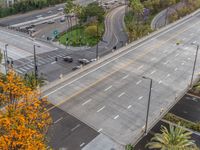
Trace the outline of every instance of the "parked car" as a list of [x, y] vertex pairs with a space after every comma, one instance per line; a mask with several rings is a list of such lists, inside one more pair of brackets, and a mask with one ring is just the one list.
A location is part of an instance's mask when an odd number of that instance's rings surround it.
[[51, 10], [46, 13], [50, 14], [52, 13], [52, 12]]
[[90, 61], [84, 58], [85, 59], [78, 59], [78, 62], [83, 65], [86, 65], [90, 63]]
[[55, 23], [55, 21], [54, 20], [50, 20], [46, 23], [51, 24]]
[[92, 59], [91, 58], [90, 62], [93, 62], [97, 60], [96, 58]]
[[60, 20], [60, 22], [65, 22], [65, 17], [62, 17]]
[[58, 8], [57, 11], [63, 11], [65, 9], [61, 7], [62, 8]]
[[69, 56], [65, 56], [64, 58], [63, 56], [63, 60], [67, 62], [71, 62], [69, 63], [73, 62], [73, 58]]
[[76, 66], [71, 69], [74, 71], [81, 68], [81, 66]]

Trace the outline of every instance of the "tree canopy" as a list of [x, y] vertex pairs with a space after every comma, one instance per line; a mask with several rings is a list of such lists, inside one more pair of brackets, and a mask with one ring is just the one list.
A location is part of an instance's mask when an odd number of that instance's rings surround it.
[[23, 79], [13, 72], [11, 70], [7, 75], [5, 79], [0, 78], [0, 107], [1, 105], [0, 114], [0, 149], [5, 150], [21, 149], [23, 150], [28, 149], [32, 150], [37, 149], [42, 149], [40, 150], [46, 149], [46, 140], [45, 135], [47, 131], [48, 126], [51, 122], [50, 114], [44, 111], [47, 109], [45, 109], [47, 102], [45, 98], [40, 98], [40, 94], [36, 91], [32, 91], [29, 87], [25, 86]]

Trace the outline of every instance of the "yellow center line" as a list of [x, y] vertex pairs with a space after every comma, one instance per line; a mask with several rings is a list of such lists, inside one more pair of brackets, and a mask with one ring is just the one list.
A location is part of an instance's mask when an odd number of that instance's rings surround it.
[[178, 32], [173, 36], [172, 36], [166, 40], [157, 44], [156, 44], [151, 48], [149, 47], [144, 49], [144, 50], [148, 50], [147, 51], [139, 56], [135, 59], [129, 61], [116, 70], [115, 70], [107, 75], [106, 75], [103, 77], [99, 79], [93, 83], [89, 85], [89, 86], [82, 89], [76, 92], [59, 103], [46, 110], [44, 113], [49, 111], [56, 107], [57, 107], [69, 100], [85, 91], [93, 86], [94, 86], [104, 80], [118, 71], [122, 69], [127, 67], [128, 65], [133, 64], [133, 63], [147, 55], [149, 53], [157, 48], [159, 48], [162, 44], [166, 43], [172, 39], [176, 37], [184, 32], [188, 30], [192, 27], [200, 23], [198, 22], [194, 24], [185, 28], [184, 28]]

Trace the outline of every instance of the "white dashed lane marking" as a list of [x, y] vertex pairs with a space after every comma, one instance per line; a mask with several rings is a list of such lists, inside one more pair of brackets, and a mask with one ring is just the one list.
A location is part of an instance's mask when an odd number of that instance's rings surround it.
[[110, 86], [103, 91], [107, 91], [112, 88], [112, 85]]
[[131, 105], [130, 105], [126, 108], [129, 109], [133, 106]]
[[143, 80], [139, 80], [136, 84], [137, 85], [139, 85], [142, 81]]
[[118, 115], [114, 117], [115, 120], [120, 116]]
[[123, 92], [117, 96], [119, 97], [119, 98], [125, 94], [125, 92]]
[[88, 103], [92, 101], [92, 99], [90, 99], [88, 100], [83, 103], [82, 102], [82, 106], [83, 106]]
[[144, 97], [142, 96], [137, 99], [140, 100]]
[[96, 111], [98, 112], [102, 111], [105, 107], [104, 105], [103, 107]]

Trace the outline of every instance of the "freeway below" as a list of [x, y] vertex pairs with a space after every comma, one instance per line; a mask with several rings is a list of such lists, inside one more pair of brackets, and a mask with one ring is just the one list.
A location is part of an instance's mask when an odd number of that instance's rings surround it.
[[[40, 10], [37, 10], [25, 13], [26, 14], [19, 14], [11, 16], [10, 16], [0, 19], [0, 24], [11, 25], [18, 24], [24, 22], [26, 22], [37, 19], [38, 18], [52, 16], [64, 11], [59, 8], [64, 8], [65, 4], [59, 4], [57, 5], [56, 5], [52, 7], [45, 8]], [[76, 4], [77, 3], [84, 6], [89, 4], [90, 3], [94, 2], [94, 0], [76, 0]], [[101, 2], [107, 2], [111, 0], [109, 0], [104, 0]]]
[[[153, 84], [150, 108], [148, 124], [148, 129], [150, 129], [164, 114], [167, 111], [174, 105], [189, 87], [196, 50], [196, 46], [190, 44], [193, 43], [199, 43], [200, 39], [199, 35], [200, 31], [199, 27], [200, 23], [200, 16], [198, 12], [197, 14], [182, 20], [176, 24], [163, 29], [155, 33], [148, 38], [135, 43], [130, 44], [119, 51], [104, 58], [79, 71], [51, 84], [43, 89], [43, 94], [47, 96], [49, 101], [56, 106], [72, 115], [109, 138], [113, 141], [120, 145], [125, 145], [129, 143], [134, 143], [143, 135], [144, 131], [146, 114], [149, 88], [149, 80], [142, 78], [144, 76], [153, 79]], [[101, 143], [102, 139], [97, 137], [96, 143], [97, 150], [102, 150], [105, 145]], [[194, 76], [196, 80], [200, 69], [197, 65]], [[179, 45], [176, 45], [177, 41], [181, 41]], [[200, 64], [200, 60], [198, 59], [196, 64]]]

